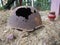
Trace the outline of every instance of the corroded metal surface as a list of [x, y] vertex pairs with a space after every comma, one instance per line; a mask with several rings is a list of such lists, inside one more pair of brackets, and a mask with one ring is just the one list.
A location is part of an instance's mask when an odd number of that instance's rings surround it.
[[[13, 10], [13, 12], [9, 18], [7, 24], [9, 26], [12, 28], [19, 29], [27, 31], [34, 31], [32, 30], [36, 27], [40, 27], [42, 24], [42, 23], [40, 15], [36, 9], [32, 7], [28, 6], [20, 6], [22, 7], [17, 7], [17, 8]], [[28, 16], [28, 14], [29, 14], [29, 15]]]

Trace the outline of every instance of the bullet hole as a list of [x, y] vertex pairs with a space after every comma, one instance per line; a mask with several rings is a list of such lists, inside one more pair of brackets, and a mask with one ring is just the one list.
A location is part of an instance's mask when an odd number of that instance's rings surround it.
[[25, 17], [25, 19], [28, 19], [28, 16], [32, 14], [31, 9], [29, 8], [20, 8], [16, 11], [16, 15], [19, 17], [20, 16]]
[[35, 9], [34, 12], [35, 13], [36, 13]]

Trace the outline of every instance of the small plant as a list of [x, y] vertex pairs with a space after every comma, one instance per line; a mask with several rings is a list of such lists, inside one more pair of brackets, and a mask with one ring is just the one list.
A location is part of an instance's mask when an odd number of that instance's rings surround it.
[[0, 10], [4, 10], [4, 8], [2, 7], [0, 7]]

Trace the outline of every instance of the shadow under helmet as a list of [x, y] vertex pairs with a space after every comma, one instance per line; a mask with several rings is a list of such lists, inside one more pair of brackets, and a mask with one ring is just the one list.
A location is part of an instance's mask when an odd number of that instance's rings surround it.
[[34, 7], [28, 6], [21, 6], [16, 8], [15, 8], [11, 14], [12, 15], [8, 18], [7, 25], [8, 26], [12, 28], [19, 29], [25, 31], [33, 31], [33, 30], [38, 28], [41, 27], [42, 23], [41, 18], [39, 13]]

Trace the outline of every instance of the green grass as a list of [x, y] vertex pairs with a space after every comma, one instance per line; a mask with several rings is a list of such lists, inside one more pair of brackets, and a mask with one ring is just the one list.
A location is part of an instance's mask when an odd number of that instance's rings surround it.
[[2, 7], [0, 7], [0, 11], [3, 10], [5, 9]]

